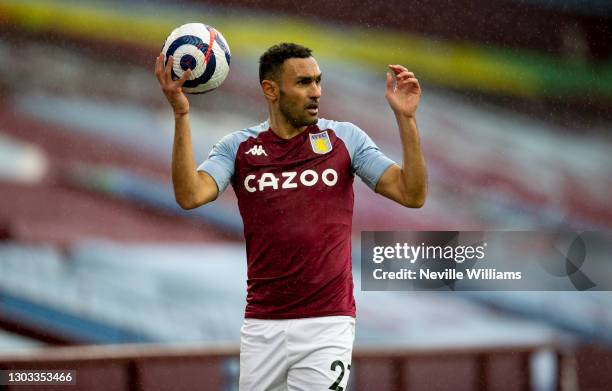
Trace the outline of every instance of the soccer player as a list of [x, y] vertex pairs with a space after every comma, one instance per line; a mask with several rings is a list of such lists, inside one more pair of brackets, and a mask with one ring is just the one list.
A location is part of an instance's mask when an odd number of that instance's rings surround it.
[[172, 80], [171, 73], [172, 58], [165, 67], [163, 53], [156, 59], [156, 74], [162, 90], [174, 111], [175, 129], [172, 163], [172, 176], [176, 200], [184, 209], [192, 209], [213, 201], [231, 183], [237, 196], [239, 209], [244, 223], [248, 267], [247, 302], [241, 334], [240, 361], [240, 390], [344, 390], [348, 381], [354, 337], [355, 313], [351, 258], [351, 235], [353, 204], [353, 181], [355, 173], [374, 191], [407, 207], [420, 208], [425, 201], [427, 186], [426, 168], [420, 145], [415, 116], [421, 93], [420, 85], [414, 74], [401, 65], [389, 65], [386, 86], [386, 97], [396, 117], [403, 154], [403, 162], [401, 167], [385, 156], [363, 130], [348, 122], [338, 122], [318, 117], [322, 75], [310, 49], [290, 42], [270, 47], [259, 59], [259, 76], [262, 92], [268, 106], [269, 117], [264, 123], [226, 135], [214, 146], [207, 159], [197, 169], [193, 156], [189, 118], [189, 103], [181, 88], [191, 72], [185, 72], [179, 80]]

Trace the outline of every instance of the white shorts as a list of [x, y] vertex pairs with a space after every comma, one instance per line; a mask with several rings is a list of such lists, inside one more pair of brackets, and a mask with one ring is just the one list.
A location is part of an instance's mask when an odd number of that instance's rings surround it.
[[268, 391], [287, 390], [292, 391], [345, 390], [348, 382], [355, 331], [355, 318], [348, 316], [328, 316], [322, 317], [280, 320], [245, 319], [241, 329], [240, 370], [239, 391]]

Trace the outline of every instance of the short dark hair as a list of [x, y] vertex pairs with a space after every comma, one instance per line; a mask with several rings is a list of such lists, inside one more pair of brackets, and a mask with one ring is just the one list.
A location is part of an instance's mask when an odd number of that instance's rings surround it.
[[307, 58], [312, 56], [312, 50], [299, 44], [291, 43], [280, 43], [269, 48], [262, 54], [259, 60], [259, 77], [260, 83], [264, 80], [277, 79], [279, 71], [285, 60], [292, 58]]

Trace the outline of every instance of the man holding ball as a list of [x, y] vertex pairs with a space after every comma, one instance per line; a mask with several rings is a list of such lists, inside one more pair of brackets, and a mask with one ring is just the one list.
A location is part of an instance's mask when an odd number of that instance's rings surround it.
[[416, 112], [421, 93], [420, 85], [414, 74], [401, 65], [389, 65], [385, 95], [396, 117], [403, 154], [402, 167], [385, 156], [365, 132], [349, 122], [339, 122], [318, 118], [322, 75], [310, 49], [289, 42], [271, 46], [259, 59], [259, 75], [262, 92], [268, 106], [269, 118], [261, 124], [229, 134], [217, 143], [206, 160], [198, 168], [193, 156], [189, 118], [189, 103], [181, 88], [191, 73], [187, 70], [178, 81], [171, 78], [172, 58], [165, 67], [163, 53], [157, 58], [155, 73], [163, 92], [174, 111], [175, 129], [172, 163], [172, 176], [176, 200], [184, 209], [192, 209], [213, 201], [231, 183], [237, 196], [246, 239], [248, 274], [245, 319], [241, 331], [240, 390], [344, 390], [348, 382], [354, 337], [355, 317], [351, 257], [351, 234], [353, 207], [353, 181], [355, 173], [374, 191], [407, 207], [419, 208], [424, 204], [427, 191], [427, 175], [416, 123]]

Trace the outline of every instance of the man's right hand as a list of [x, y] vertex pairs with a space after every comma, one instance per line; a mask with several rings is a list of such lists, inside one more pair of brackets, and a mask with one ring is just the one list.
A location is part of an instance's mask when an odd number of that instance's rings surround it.
[[171, 55], [169, 58], [166, 65], [164, 67], [164, 54], [160, 53], [156, 59], [155, 70], [155, 74], [158, 80], [163, 93], [173, 109], [175, 115], [189, 114], [189, 102], [182, 90], [182, 86], [189, 78], [191, 74], [191, 70], [189, 69], [184, 72], [180, 79], [173, 81], [171, 73], [173, 61], [173, 57]]

